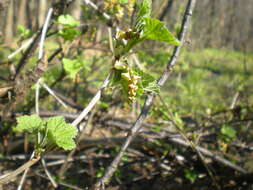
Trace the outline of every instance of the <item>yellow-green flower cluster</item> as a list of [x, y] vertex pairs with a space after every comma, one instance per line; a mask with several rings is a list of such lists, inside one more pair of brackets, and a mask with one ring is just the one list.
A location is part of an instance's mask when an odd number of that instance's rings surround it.
[[136, 75], [132, 72], [129, 69], [128, 72], [122, 73], [121, 75], [123, 79], [127, 81], [128, 85], [128, 99], [131, 101], [135, 101], [135, 100], [137, 93], [136, 91], [138, 90], [138, 84], [137, 86], [138, 81], [142, 78], [140, 76]]

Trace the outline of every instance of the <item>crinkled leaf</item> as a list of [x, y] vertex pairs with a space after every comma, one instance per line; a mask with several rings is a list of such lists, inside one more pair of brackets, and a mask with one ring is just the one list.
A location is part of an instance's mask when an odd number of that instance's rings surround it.
[[137, 75], [141, 77], [140, 83], [141, 83], [139, 91], [140, 90], [148, 92], [159, 93], [160, 91], [160, 87], [157, 83], [156, 79], [153, 76], [146, 72], [144, 72], [139, 69], [135, 68], [135, 70], [134, 70]]
[[75, 138], [77, 134], [77, 130], [76, 127], [66, 123], [64, 118], [61, 116], [58, 116], [48, 119], [47, 124], [48, 135], [48, 139], [60, 147], [66, 150], [70, 150], [74, 148], [75, 148], [76, 144], [75, 145], [74, 138]]
[[149, 17], [150, 17], [152, 8], [152, 0], [144, 0], [139, 4], [138, 9], [136, 23], [135, 28], [137, 31], [141, 30], [142, 24], [143, 24], [144, 18]]
[[157, 83], [156, 81], [152, 81], [154, 82], [150, 82], [144, 89], [144, 91], [149, 92], [156, 93], [157, 95], [160, 91], [160, 87]]
[[71, 59], [63, 58], [63, 66], [65, 71], [67, 72], [69, 77], [73, 79], [75, 79], [76, 75], [83, 67], [83, 62], [79, 59], [73, 59], [73, 60]]
[[62, 15], [58, 17], [57, 22], [57, 23], [62, 25], [64, 26], [71, 27], [75, 27], [81, 24], [80, 23], [80, 22], [74, 18], [70, 15], [66, 14], [68, 15]]
[[178, 46], [180, 43], [169, 31], [165, 25], [165, 23], [160, 21], [156, 19], [150, 18], [144, 18], [144, 22], [143, 33], [142, 32], [141, 38], [147, 39], [156, 40], [169, 43], [170, 44]]
[[37, 115], [32, 115], [30, 116], [27, 115], [23, 116], [17, 117], [17, 128], [16, 126], [15, 131], [20, 132], [28, 132], [32, 133], [34, 132], [43, 130], [44, 126], [43, 127], [43, 122], [39, 116]]

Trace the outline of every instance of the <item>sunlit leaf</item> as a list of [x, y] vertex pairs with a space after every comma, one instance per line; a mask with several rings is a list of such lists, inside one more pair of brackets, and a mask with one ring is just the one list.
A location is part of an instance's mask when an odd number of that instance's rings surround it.
[[75, 148], [76, 144], [75, 145], [74, 139], [76, 136], [77, 135], [77, 131], [76, 127], [66, 123], [64, 118], [60, 116], [56, 116], [58, 117], [52, 117], [48, 119], [47, 124], [48, 136], [49, 140], [53, 142], [63, 149], [68, 150]]
[[39, 116], [37, 115], [32, 115], [30, 116], [27, 115], [23, 116], [17, 117], [17, 127], [15, 129], [16, 132], [29, 132], [31, 133], [42, 130], [43, 128], [43, 122]]
[[142, 35], [141, 34], [141, 38], [147, 39], [156, 40], [169, 43], [170, 44], [178, 46], [180, 43], [169, 31], [165, 25], [165, 23], [160, 21], [156, 19], [150, 18], [144, 18], [144, 22], [145, 22]]

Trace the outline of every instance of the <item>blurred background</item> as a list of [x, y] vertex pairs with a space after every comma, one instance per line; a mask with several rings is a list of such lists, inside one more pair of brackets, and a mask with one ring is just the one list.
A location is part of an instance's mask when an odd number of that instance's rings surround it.
[[[197, 2], [197, 6], [195, 10], [191, 35], [191, 43], [194, 48], [202, 48], [206, 47], [213, 48], [222, 48], [238, 50], [245, 52], [252, 52], [253, 48], [253, 4], [251, 0], [240, 0], [242, 1], [234, 0], [225, 1], [215, 0], [201, 0]], [[1, 16], [0, 25], [0, 30], [2, 38], [6, 42], [11, 42], [13, 37], [17, 34], [17, 26], [22, 25], [32, 30], [36, 31], [44, 22], [46, 12], [54, 0], [50, 1], [42, 0], [1, 0], [1, 8], [6, 7], [8, 8], [0, 11]], [[180, 21], [185, 2], [184, 1], [168, 0], [157, 0], [153, 2], [153, 15], [161, 20], [165, 21], [172, 31]], [[76, 0], [70, 9], [71, 14], [76, 18], [81, 18], [82, 13], [81, 0]], [[95, 0], [93, 2], [98, 5], [103, 4], [103, 1]]]

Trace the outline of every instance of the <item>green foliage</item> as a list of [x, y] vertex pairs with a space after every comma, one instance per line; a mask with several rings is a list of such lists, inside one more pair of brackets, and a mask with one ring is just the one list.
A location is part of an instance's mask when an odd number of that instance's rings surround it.
[[72, 17], [71, 15], [63, 15], [59, 16], [56, 23], [64, 26], [65, 27], [75, 27], [80, 25], [80, 22]]
[[224, 140], [227, 142], [231, 142], [230, 141], [235, 139], [236, 137], [236, 133], [235, 129], [234, 129], [231, 127], [227, 125], [223, 125], [220, 132], [221, 132], [221, 134], [225, 136]]
[[147, 39], [156, 40], [169, 43], [173, 45], [174, 45], [178, 46], [180, 43], [169, 31], [166, 27], [164, 23], [156, 19], [150, 18], [152, 6], [152, 1], [150, 0], [143, 0], [141, 4], [139, 6], [139, 11], [138, 9], [136, 24], [134, 28], [134, 31], [139, 31], [141, 35], [140, 36], [140, 40]]
[[66, 150], [70, 150], [76, 147], [75, 143], [73, 139], [77, 134], [77, 129], [73, 126], [69, 124], [66, 123], [64, 118], [61, 116], [56, 116], [58, 117], [53, 117], [49, 118], [47, 122], [48, 138], [49, 141], [54, 143], [60, 147]]
[[18, 34], [21, 36], [19, 37], [26, 38], [30, 37], [32, 32], [28, 29], [26, 28], [22, 25], [18, 25], [17, 28]]
[[187, 169], [186, 168], [184, 172], [185, 174], [185, 178], [189, 180], [191, 183], [195, 182], [198, 177], [197, 173], [193, 170]]
[[180, 130], [183, 130], [184, 128], [184, 123], [180, 117], [178, 113], [175, 113], [173, 116], [173, 118], [175, 122], [175, 123]]
[[141, 38], [155, 40], [165, 42], [176, 46], [180, 45], [180, 43], [169, 31], [166, 27], [164, 22], [162, 22], [156, 19], [150, 18], [144, 18], [143, 33], [141, 34]]
[[62, 26], [63, 28], [59, 30], [58, 35], [62, 37], [65, 41], [71, 41], [77, 36], [81, 34], [79, 30], [76, 29], [76, 27], [80, 25], [80, 22], [72, 17], [73, 16], [67, 15], [62, 15], [60, 16], [59, 16], [56, 22], [58, 24]]
[[[151, 18], [150, 16], [151, 12], [152, 4], [151, 0], [143, 0], [138, 9], [136, 23], [134, 27], [133, 28], [126, 31], [119, 31], [116, 36], [116, 48], [115, 46], [116, 52], [115, 51], [116, 57], [122, 57], [122, 56], [127, 54], [131, 49], [139, 43], [147, 39], [155, 40], [168, 43], [174, 45], [178, 46], [180, 43], [169, 31], [166, 27], [164, 23], [156, 19]], [[127, 40], [126, 44], [123, 43], [122, 40]]]
[[100, 178], [104, 175], [105, 171], [105, 168], [104, 167], [100, 167], [97, 171], [96, 173], [96, 177], [99, 178]]
[[67, 73], [68, 75], [71, 79], [75, 79], [78, 72], [82, 69], [83, 69], [83, 68], [88, 70], [89, 69], [86, 64], [85, 60], [80, 58], [75, 59], [71, 59], [63, 58], [63, 65], [64, 69]]
[[157, 83], [156, 79], [149, 73], [148, 72], [144, 72], [141, 70], [137, 68], [134, 68], [134, 71], [141, 79], [139, 86], [144, 92], [150, 92], [158, 94], [160, 91], [160, 87]]
[[17, 127], [15, 129], [16, 132], [27, 132], [32, 133], [42, 131], [45, 129], [44, 123], [38, 115], [33, 115], [29, 116], [25, 116], [17, 117]]
[[[77, 134], [77, 129], [73, 126], [65, 122], [64, 118], [60, 116], [54, 117], [49, 118], [47, 121], [43, 121], [38, 115], [33, 115], [29, 116], [23, 116], [17, 117], [17, 127], [13, 130], [16, 132], [26, 132], [31, 133], [35, 135], [38, 133], [43, 134], [46, 139], [46, 142], [55, 144], [56, 145], [66, 150], [69, 150], [75, 148], [75, 144], [73, 139], [74, 139]], [[43, 142], [38, 142], [38, 144], [39, 144]], [[42, 144], [40, 145], [43, 146]]]
[[152, 0], [143, 0], [138, 6], [138, 10], [137, 15], [135, 29], [138, 31], [140, 31], [142, 26], [144, 23], [144, 18], [150, 17], [151, 16], [152, 4]]

